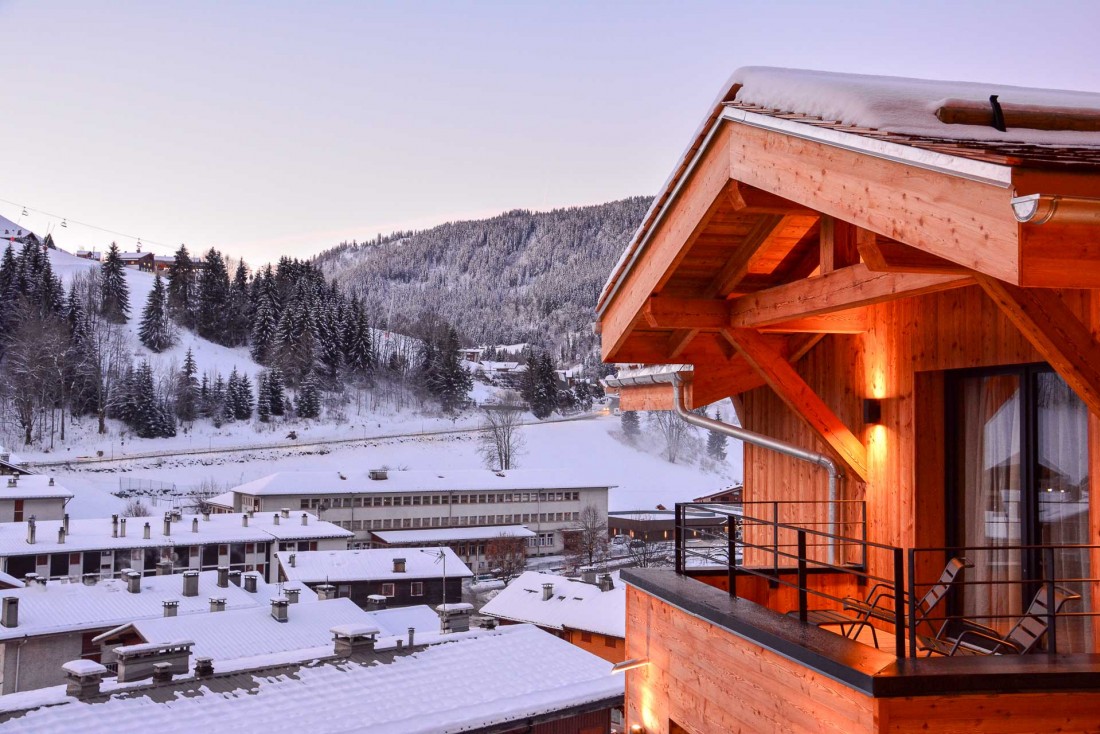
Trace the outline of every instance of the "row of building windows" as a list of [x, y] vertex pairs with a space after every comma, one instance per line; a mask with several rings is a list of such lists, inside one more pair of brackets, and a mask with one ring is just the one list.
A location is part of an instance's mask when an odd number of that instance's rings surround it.
[[462, 504], [488, 504], [525, 502], [579, 501], [579, 491], [488, 493], [474, 494], [462, 494], [440, 493], [425, 495], [373, 495], [353, 497], [323, 497], [301, 498], [299, 508], [304, 510], [325, 508], [330, 509], [345, 508], [411, 506]]
[[472, 526], [520, 524], [539, 522], [567, 522], [579, 520], [579, 512], [559, 512], [555, 513], [535, 513], [419, 518], [379, 518], [360, 520], [334, 520], [330, 521], [342, 528], [355, 532], [371, 530], [384, 530], [391, 529]]
[[[416, 581], [410, 583], [410, 596], [419, 597], [424, 595], [424, 587], [423, 582]], [[396, 583], [382, 583], [382, 595], [391, 598], [396, 596]]]

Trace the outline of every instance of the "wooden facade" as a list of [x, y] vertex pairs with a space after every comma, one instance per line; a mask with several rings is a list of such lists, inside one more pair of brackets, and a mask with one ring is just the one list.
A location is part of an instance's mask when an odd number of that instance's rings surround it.
[[[1079, 404], [1086, 436], [1075, 456], [1074, 497], [1086, 507], [1084, 529], [1062, 543], [1100, 546], [1100, 500], [1088, 498], [1100, 461], [1100, 156], [1017, 147], [1011, 157], [995, 146], [915, 140], [738, 103], [736, 85], [714, 110], [610, 278], [598, 308], [605, 362], [685, 365], [683, 399], [689, 409], [734, 396], [742, 427], [829, 457], [841, 470], [840, 498], [861, 509], [867, 540], [897, 549], [938, 548], [961, 544], [960, 499], [950, 490], [962, 445], [958, 386], [973, 369], [1046, 370]], [[847, 648], [845, 670], [863, 670], [871, 687], [865, 691], [800, 659], [799, 634], [832, 649], [828, 639], [794, 633], [786, 655], [741, 634], [745, 622], [709, 623], [684, 605], [633, 584], [628, 593], [627, 657], [648, 663], [628, 673], [627, 722], [651, 731], [1096, 731], [1099, 617], [1088, 617], [1074, 666], [1085, 675], [1074, 694], [1059, 686], [1053, 666], [1035, 673], [1036, 689], [1011, 692], [983, 667], [968, 680], [984, 689], [945, 694], [889, 670], [893, 660]], [[819, 528], [836, 520], [822, 467], [746, 443], [744, 501], [800, 503], [792, 523]], [[808, 627], [783, 614], [800, 604], [796, 590], [759, 579], [722, 574], [696, 574], [696, 579], [769, 609], [766, 628]], [[620, 384], [622, 410], [667, 410], [673, 407], [673, 386], [654, 380]], [[821, 573], [806, 583], [835, 597], [863, 596], [866, 581], [846, 573]], [[1085, 612], [1093, 612], [1100, 593], [1100, 553], [1088, 548], [1081, 572]], [[1073, 202], [1042, 223], [1013, 211], [1022, 196]], [[891, 577], [898, 561], [886, 551], [866, 553], [864, 570], [875, 578]], [[943, 555], [917, 556], [913, 581], [936, 578]], [[966, 522], [991, 528], [1010, 512], [987, 504]], [[1025, 479], [1013, 478], [1014, 496], [1002, 491], [996, 503], [1023, 505]], [[1057, 468], [1036, 458], [1031, 482]], [[1016, 523], [1041, 538], [1038, 519]], [[846, 509], [832, 528], [855, 525]], [[1023, 448], [1000, 459], [1025, 463]], [[1023, 447], [1040, 429], [1024, 428]], [[890, 144], [869, 150], [865, 137]], [[746, 566], [763, 560], [746, 549]], [[745, 526], [749, 541], [762, 531]]]

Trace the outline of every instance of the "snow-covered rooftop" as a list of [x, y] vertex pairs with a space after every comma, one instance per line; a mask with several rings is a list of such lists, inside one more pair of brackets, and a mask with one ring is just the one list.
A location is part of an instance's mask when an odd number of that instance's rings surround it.
[[114, 635], [126, 631], [136, 632], [146, 643], [159, 643], [179, 639], [193, 640], [193, 656], [211, 657], [215, 662], [244, 659], [288, 651], [325, 647], [332, 644], [331, 628], [346, 625], [370, 625], [384, 636], [405, 637], [408, 627], [414, 627], [418, 633], [437, 633], [440, 628], [439, 618], [429, 607], [421, 605], [418, 613], [384, 616], [388, 610], [380, 612], [366, 612], [348, 598], [294, 604], [287, 606], [287, 621], [280, 622], [273, 618], [269, 608], [259, 606], [211, 614], [143, 619], [111, 631]]
[[546, 489], [574, 489], [616, 486], [604, 477], [593, 476], [590, 472], [559, 470], [521, 470], [498, 472], [486, 470], [388, 471], [386, 479], [371, 480], [368, 471], [298, 471], [278, 472], [235, 487], [234, 492], [253, 496], [388, 493], [442, 491], [496, 491]]
[[[301, 523], [301, 512], [292, 512], [289, 518], [282, 518], [276, 525], [272, 513], [257, 513], [245, 527], [242, 522], [243, 513], [211, 514], [207, 520], [197, 515], [185, 515], [171, 523], [169, 536], [164, 536], [163, 517], [147, 517], [127, 518], [126, 537], [112, 537], [112, 518], [70, 520], [69, 530], [64, 543], [58, 543], [58, 531], [63, 521], [36, 521], [36, 542], [32, 545], [27, 542], [27, 522], [0, 523], [0, 556], [126, 548], [188, 546], [213, 543], [266, 542], [326, 538], [351, 538], [353, 533], [331, 523], [319, 520], [308, 514], [306, 526]], [[150, 539], [144, 539], [143, 531], [145, 522], [150, 523]], [[192, 530], [197, 520], [197, 531]]]
[[[625, 586], [617, 581], [611, 590], [602, 592], [598, 586], [556, 575], [527, 571], [516, 578], [481, 609], [481, 614], [519, 622], [527, 622], [554, 629], [568, 628], [625, 638]], [[549, 600], [543, 600], [543, 584], [553, 584], [553, 593]]]
[[476, 540], [489, 540], [500, 537], [521, 538], [535, 537], [536, 533], [521, 525], [511, 526], [490, 526], [388, 531], [374, 531], [373, 535], [389, 545], [400, 545]]
[[38, 499], [57, 498], [68, 499], [73, 497], [73, 493], [54, 480], [51, 476], [29, 474], [31, 475], [0, 477], [0, 500], [21, 499]]
[[[446, 577], [451, 578], [471, 577], [473, 572], [448, 548], [382, 548], [366, 550], [287, 552], [277, 553], [282, 573], [290, 580], [306, 583], [368, 581], [437, 578], [443, 578], [443, 563], [439, 556], [440, 552], [446, 555]], [[405, 559], [405, 572], [394, 572], [394, 559]], [[293, 565], [289, 558], [294, 555]]]
[[526, 719], [548, 713], [622, 698], [624, 677], [611, 674], [611, 664], [547, 633], [525, 624], [489, 631], [478, 631], [398, 657], [389, 663], [360, 663], [353, 660], [331, 660], [324, 663], [270, 668], [221, 677], [134, 688], [88, 703], [51, 692], [53, 700], [19, 694], [34, 708], [17, 719], [19, 731], [28, 734], [64, 731], [99, 731], [119, 728], [124, 721], [161, 734], [192, 734], [215, 725], [238, 733], [304, 730], [316, 734], [346, 734], [369, 731], [373, 734], [450, 734], [512, 721], [521, 727]]
[[998, 95], [1001, 106], [1021, 105], [1073, 110], [1086, 110], [1100, 114], [1100, 93], [1032, 88], [983, 83], [947, 81], [853, 74], [797, 69], [751, 66], [739, 69], [732, 75], [728, 88], [740, 83], [736, 102], [833, 120], [860, 127], [917, 136], [986, 141], [1015, 141], [1038, 144], [1100, 145], [1100, 132], [1009, 128], [1005, 133], [987, 125], [946, 124], [937, 118], [936, 111], [948, 103], [963, 101], [989, 105], [990, 95]]
[[[56, 582], [0, 591], [0, 598], [14, 597], [19, 599], [18, 627], [0, 627], [0, 640], [73, 631], [110, 628], [139, 619], [163, 616], [163, 601], [179, 601], [177, 613], [183, 615], [209, 612], [210, 598], [225, 598], [227, 610], [269, 605], [271, 596], [279, 593], [279, 586], [266, 584], [261, 577], [257, 577], [257, 592], [251, 593], [232, 583], [223, 588], [216, 585], [217, 571], [200, 572], [198, 596], [183, 597], [183, 575], [177, 574], [141, 578], [139, 594], [127, 591], [127, 582], [119, 579], [104, 580], [94, 585]], [[316, 600], [316, 594], [308, 589], [301, 589], [300, 598], [305, 601]]]

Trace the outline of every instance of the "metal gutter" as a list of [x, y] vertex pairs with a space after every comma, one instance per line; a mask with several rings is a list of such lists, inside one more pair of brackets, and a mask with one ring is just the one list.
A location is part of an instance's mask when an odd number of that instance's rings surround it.
[[1100, 226], [1100, 198], [1054, 195], [1038, 193], [1014, 198], [1011, 202], [1015, 218], [1019, 222], [1034, 225], [1042, 225], [1052, 221], [1062, 224], [1079, 224]]
[[[842, 474], [834, 461], [829, 457], [781, 440], [696, 414], [685, 409], [682, 402], [683, 375], [687, 371], [680, 371], [621, 378], [605, 378], [607, 385], [617, 388], [644, 385], [667, 384], [672, 386], [674, 413], [685, 423], [735, 438], [744, 442], [806, 462], [824, 469], [828, 473], [829, 534], [836, 536], [836, 504], [839, 498], [839, 484]], [[834, 536], [829, 543], [829, 562], [834, 563], [836, 540]]]

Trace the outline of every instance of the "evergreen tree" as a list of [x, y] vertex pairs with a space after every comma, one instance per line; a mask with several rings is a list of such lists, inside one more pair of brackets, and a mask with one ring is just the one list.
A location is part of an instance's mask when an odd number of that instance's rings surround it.
[[227, 406], [226, 383], [220, 374], [216, 374], [214, 379], [211, 383], [209, 388], [205, 412], [211, 419], [215, 427], [221, 427], [226, 420]]
[[100, 312], [105, 319], [113, 323], [127, 323], [129, 312], [129, 292], [124, 273], [124, 268], [117, 245], [112, 243], [101, 269], [100, 300]]
[[259, 373], [257, 383], [257, 413], [259, 421], [263, 423], [269, 422], [271, 418], [271, 395], [269, 375], [268, 371], [264, 370]]
[[279, 417], [285, 415], [287, 404], [285, 393], [285, 384], [282, 372], [277, 366], [269, 371], [268, 376], [268, 389], [270, 397], [270, 411], [271, 415]]
[[240, 372], [234, 367], [230, 375], [227, 387], [227, 395], [226, 399], [227, 407], [227, 416], [237, 420], [249, 420], [252, 414], [253, 400], [251, 382], [246, 374]]
[[312, 419], [318, 418], [320, 414], [320, 396], [316, 378], [313, 372], [309, 372], [302, 381], [295, 397], [295, 409], [299, 418]]
[[454, 327], [447, 329], [445, 338], [436, 353], [436, 358], [430, 378], [430, 387], [432, 392], [439, 401], [444, 412], [453, 415], [462, 407], [472, 386], [472, 378], [468, 370], [463, 367], [459, 353], [460, 343]]
[[347, 317], [344, 324], [344, 355], [345, 363], [352, 372], [362, 376], [368, 375], [374, 369], [374, 357], [372, 345], [371, 333], [362, 304], [357, 298], [353, 298], [349, 306]]
[[139, 437], [148, 438], [170, 437], [176, 434], [174, 417], [162, 406], [157, 403], [152, 369], [148, 362], [144, 362], [133, 374], [133, 380], [130, 385], [131, 420], [126, 421]]
[[261, 277], [254, 278], [254, 289], [256, 293], [251, 325], [250, 342], [250, 354], [256, 362], [266, 365], [270, 364], [274, 357], [274, 348], [279, 318], [279, 310], [276, 286], [269, 265]]
[[[727, 457], [726, 448], [727, 439], [726, 435], [717, 431], [709, 431], [706, 448], [708, 456], [717, 461], [725, 461]], [[716, 410], [715, 420], [721, 421], [721, 417], [720, 410]]]
[[640, 435], [640, 422], [636, 411], [623, 411], [621, 414], [621, 426], [624, 434], [628, 439], [633, 440]]
[[[200, 390], [198, 381], [196, 377], [197, 367], [191, 348], [187, 349], [183, 365], [177, 378], [175, 396], [176, 414], [181, 421], [191, 422], [196, 419], [200, 402]], [[204, 377], [204, 390], [205, 388], [205, 375]]]
[[196, 327], [197, 333], [204, 338], [222, 345], [229, 345], [231, 336], [228, 330], [230, 291], [229, 275], [224, 261], [220, 253], [212, 247], [205, 256], [203, 269], [198, 280]]
[[293, 384], [301, 382], [307, 374], [313, 371], [318, 350], [313, 311], [313, 298], [305, 281], [300, 279], [295, 288], [294, 294], [283, 311], [277, 326], [275, 340], [275, 362], [289, 381]]
[[167, 304], [170, 315], [182, 326], [186, 328], [195, 328], [196, 296], [195, 268], [185, 245], [181, 245], [175, 254], [173, 261], [169, 266], [166, 274], [167, 280]]
[[67, 388], [69, 408], [72, 415], [79, 416], [95, 412], [97, 388], [94, 373], [98, 360], [89, 322], [89, 317], [74, 285], [70, 290], [65, 316], [69, 333], [69, 344], [65, 359], [65, 384]]
[[584, 381], [580, 381], [573, 387], [573, 392], [576, 405], [583, 411], [587, 412], [592, 409], [594, 400], [593, 395], [588, 382]]
[[164, 285], [158, 272], [155, 277], [153, 287], [149, 294], [139, 326], [138, 333], [141, 342], [148, 348], [158, 353], [170, 347], [174, 342], [174, 335], [170, 319], [168, 314], [167, 301]]
[[317, 360], [321, 375], [331, 385], [335, 384], [343, 361], [344, 346], [343, 339], [344, 326], [340, 307], [337, 300], [330, 297], [323, 301], [316, 323], [317, 349]]
[[537, 357], [533, 354], [527, 359], [527, 369], [523, 381], [523, 395], [535, 417], [542, 419], [550, 416], [558, 406], [558, 398], [557, 381], [552, 360], [547, 352]]
[[226, 343], [230, 346], [239, 346], [247, 343], [250, 335], [250, 327], [252, 312], [247, 269], [242, 259], [238, 264], [230, 287], [228, 309], [226, 315]]

